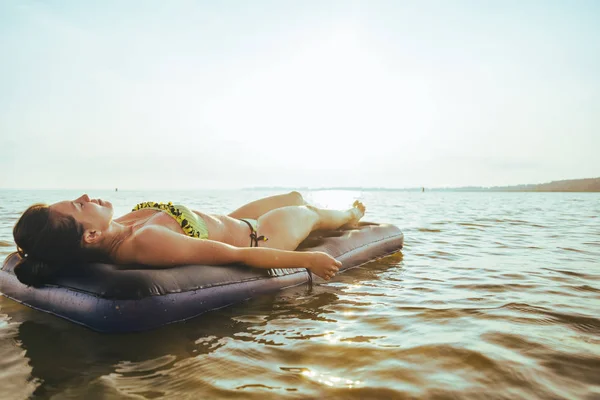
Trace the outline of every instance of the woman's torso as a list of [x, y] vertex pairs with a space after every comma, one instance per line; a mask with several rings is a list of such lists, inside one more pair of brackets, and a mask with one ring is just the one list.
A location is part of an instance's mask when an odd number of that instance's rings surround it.
[[[221, 242], [239, 247], [246, 247], [250, 245], [249, 234], [249, 227], [242, 221], [228, 216], [220, 215], [210, 215], [195, 210], [191, 210], [196, 214], [202, 218], [208, 230], [208, 239]], [[134, 239], [137, 233], [142, 227], [153, 226], [161, 226], [179, 234], [186, 235], [179, 222], [165, 211], [150, 209], [143, 209], [130, 212], [114, 220], [123, 225], [132, 227], [132, 234], [129, 240]]]

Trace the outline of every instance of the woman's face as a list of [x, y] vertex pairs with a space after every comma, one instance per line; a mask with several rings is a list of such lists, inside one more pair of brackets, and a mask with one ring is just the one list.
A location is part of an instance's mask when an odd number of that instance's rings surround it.
[[103, 231], [109, 227], [113, 216], [113, 207], [111, 203], [100, 199], [91, 199], [86, 193], [75, 200], [67, 200], [50, 205], [50, 209], [74, 217], [76, 221], [82, 224], [85, 229], [99, 230]]

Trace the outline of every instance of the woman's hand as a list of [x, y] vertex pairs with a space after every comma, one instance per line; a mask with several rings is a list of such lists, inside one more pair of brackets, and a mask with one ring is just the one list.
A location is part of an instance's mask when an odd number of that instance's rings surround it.
[[328, 280], [336, 274], [342, 265], [342, 263], [329, 255], [323, 252], [307, 252], [303, 254], [308, 254], [307, 261], [307, 268], [313, 273], [318, 276], [326, 280]]

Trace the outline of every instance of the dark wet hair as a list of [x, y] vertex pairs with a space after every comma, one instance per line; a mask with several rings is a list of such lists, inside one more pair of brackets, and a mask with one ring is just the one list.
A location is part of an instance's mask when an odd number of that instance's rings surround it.
[[96, 249], [82, 247], [82, 239], [85, 228], [72, 217], [52, 210], [45, 204], [34, 204], [27, 209], [14, 226], [13, 235], [21, 259], [13, 270], [20, 282], [31, 286], [38, 287], [48, 282], [59, 272], [78, 263], [85, 262], [104, 261], [108, 256]]

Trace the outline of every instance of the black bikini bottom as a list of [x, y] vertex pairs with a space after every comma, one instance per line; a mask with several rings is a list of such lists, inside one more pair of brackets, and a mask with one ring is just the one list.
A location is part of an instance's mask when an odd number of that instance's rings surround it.
[[[261, 241], [265, 241], [269, 240], [264, 235], [258, 236], [258, 234], [256, 230], [256, 220], [248, 220], [240, 218], [239, 220], [240, 220], [246, 223], [249, 227], [251, 232], [250, 235], [250, 247], [258, 247], [258, 242]], [[254, 224], [250, 222], [250, 221], [254, 222]]]

